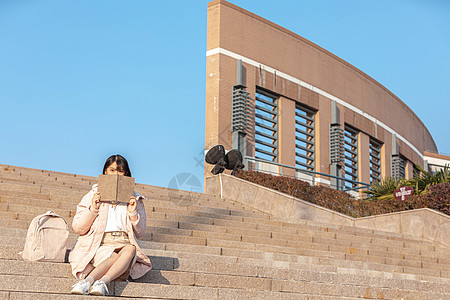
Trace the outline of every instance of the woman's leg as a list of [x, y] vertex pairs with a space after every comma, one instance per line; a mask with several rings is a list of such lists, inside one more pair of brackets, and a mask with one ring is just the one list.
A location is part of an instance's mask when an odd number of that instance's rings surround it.
[[100, 265], [91, 272], [88, 277], [92, 277], [94, 281], [101, 279], [107, 284], [118, 277], [126, 271], [128, 267], [135, 255], [136, 249], [134, 245], [129, 244], [124, 247], [117, 253], [113, 252], [111, 256], [100, 264]]
[[118, 253], [113, 252], [111, 256], [107, 259], [103, 261], [100, 265], [93, 269], [86, 279], [89, 281], [92, 281], [91, 284], [102, 277], [116, 261], [118, 259], [119, 255]]
[[134, 258], [136, 254], [136, 247], [130, 244], [122, 248], [118, 253], [118, 257], [111, 267], [107, 271], [104, 275], [102, 279], [106, 284], [108, 284], [107, 280], [111, 281], [117, 278], [125, 272]]
[[87, 275], [88, 277], [89, 275], [94, 268], [94, 267], [90, 262], [86, 267], [81, 273], [77, 273], [77, 278], [82, 279], [86, 279]]

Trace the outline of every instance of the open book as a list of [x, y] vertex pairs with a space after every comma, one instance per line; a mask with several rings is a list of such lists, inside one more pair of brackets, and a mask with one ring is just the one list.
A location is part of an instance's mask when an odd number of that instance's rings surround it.
[[110, 202], [114, 204], [120, 204], [121, 201], [125, 204], [129, 203], [130, 197], [134, 195], [135, 179], [131, 177], [116, 174], [112, 175], [99, 175], [98, 182], [98, 190], [101, 196], [101, 202]]

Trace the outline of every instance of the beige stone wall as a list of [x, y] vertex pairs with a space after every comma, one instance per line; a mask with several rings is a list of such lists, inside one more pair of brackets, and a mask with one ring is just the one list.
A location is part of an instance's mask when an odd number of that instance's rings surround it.
[[295, 222], [301, 220], [306, 220], [342, 226], [351, 226], [412, 236], [419, 239], [437, 242], [446, 247], [450, 247], [450, 216], [444, 214], [440, 212], [426, 208], [360, 218], [354, 218], [325, 208], [253, 183], [231, 176], [223, 175], [220, 183], [219, 176], [208, 178], [205, 183], [205, 193], [212, 194], [235, 201], [253, 209], [267, 213], [275, 218], [281, 218], [291, 222]]
[[[416, 149], [412, 148], [399, 137], [398, 141], [400, 152], [409, 161], [407, 173], [411, 176], [410, 163], [425, 164], [421, 156], [424, 151], [436, 152], [437, 148], [428, 130], [410, 108], [382, 85], [358, 69], [331, 53], [296, 34], [258, 16], [223, 0], [215, 0], [208, 4], [207, 50], [223, 49], [251, 60], [251, 63], [244, 62], [245, 74], [245, 84], [253, 99], [258, 86], [280, 96], [279, 118], [280, 123], [279, 144], [280, 162], [291, 165], [295, 163], [295, 152], [292, 128], [295, 102], [301, 103], [318, 111], [316, 117], [316, 171], [329, 173], [329, 127], [331, 117], [331, 95], [348, 104], [338, 103], [342, 127], [346, 123], [361, 131], [360, 152], [360, 180], [365, 181], [369, 179], [368, 148], [369, 136], [374, 137], [382, 142], [382, 176], [390, 175], [390, 166], [392, 130], [412, 144]], [[206, 107], [206, 121], [205, 148], [208, 149], [218, 143], [222, 143], [227, 149], [231, 144], [231, 90], [235, 83], [236, 69], [236, 58], [222, 53], [216, 53], [207, 56]], [[249, 136], [248, 155], [254, 156], [254, 137]], [[301, 84], [280, 75], [284, 73], [306, 84]], [[205, 175], [207, 177], [212, 166], [206, 166]], [[377, 120], [373, 121], [366, 114]], [[388, 130], [380, 124], [388, 126]]]

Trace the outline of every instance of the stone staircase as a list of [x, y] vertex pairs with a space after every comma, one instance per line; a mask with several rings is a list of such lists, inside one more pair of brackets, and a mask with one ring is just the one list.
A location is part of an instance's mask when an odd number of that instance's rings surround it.
[[[109, 287], [111, 298], [125, 299], [368, 299], [450, 299], [450, 249], [409, 236], [366, 229], [333, 225], [301, 220], [291, 223], [251, 209], [229, 199], [221, 199], [217, 196], [138, 184], [135, 190], [146, 196], [147, 233], [141, 240], [141, 247], [152, 261], [153, 270], [135, 282], [112, 282]], [[71, 286], [76, 280], [72, 277], [69, 263], [28, 262], [18, 259], [17, 253], [22, 251], [29, 222], [38, 214], [52, 210], [64, 217], [70, 226], [78, 202], [96, 181], [94, 177], [0, 165], [0, 239], [0, 299], [76, 299], [94, 296], [70, 295]], [[69, 248], [73, 247], [77, 237], [70, 227]]]

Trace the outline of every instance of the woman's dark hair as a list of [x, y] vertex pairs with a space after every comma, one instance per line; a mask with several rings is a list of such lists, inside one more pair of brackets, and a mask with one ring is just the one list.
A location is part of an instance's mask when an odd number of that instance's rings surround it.
[[103, 174], [105, 174], [108, 167], [115, 162], [116, 162], [118, 167], [123, 169], [122, 170], [124, 171], [124, 176], [132, 177], [131, 176], [131, 172], [129, 168], [127, 160], [122, 156], [118, 154], [117, 154], [109, 157], [106, 161], [104, 165], [103, 172]]

